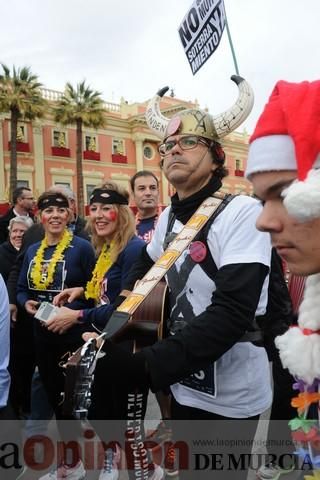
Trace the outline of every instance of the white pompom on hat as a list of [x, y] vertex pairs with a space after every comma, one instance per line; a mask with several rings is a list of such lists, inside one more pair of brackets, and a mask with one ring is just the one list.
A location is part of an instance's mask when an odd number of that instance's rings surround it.
[[304, 298], [300, 306], [299, 311], [298, 325], [290, 328], [287, 332], [280, 336], [276, 337], [275, 344], [279, 350], [281, 361], [284, 367], [289, 369], [290, 373], [294, 376], [303, 380], [310, 385], [315, 378], [320, 379], [320, 277], [320, 273], [309, 276], [306, 280], [306, 285], [304, 294]]
[[263, 112], [258, 121], [254, 132], [250, 140], [250, 144], [246, 174], [249, 179], [252, 174], [261, 172], [291, 170], [297, 171], [297, 180], [283, 192], [285, 206], [290, 214], [301, 221], [305, 221], [320, 217], [320, 81], [295, 83], [279, 81], [276, 85]]

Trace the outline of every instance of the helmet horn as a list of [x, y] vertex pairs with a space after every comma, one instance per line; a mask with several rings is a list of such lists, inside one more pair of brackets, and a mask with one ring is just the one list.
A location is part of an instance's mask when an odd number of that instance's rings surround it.
[[236, 75], [231, 76], [231, 80], [237, 84], [239, 91], [238, 99], [232, 107], [219, 115], [213, 117], [213, 122], [218, 138], [222, 138], [236, 129], [240, 125], [242, 124], [249, 115], [252, 109], [254, 101], [254, 94], [252, 89], [248, 82], [243, 78]]
[[168, 124], [170, 119], [166, 117], [161, 113], [160, 108], [160, 103], [161, 99], [170, 88], [167, 86], [159, 90], [155, 96], [150, 100], [146, 112], [146, 120], [149, 127], [159, 138], [163, 138]]
[[[212, 140], [217, 140], [225, 136], [233, 131], [242, 123], [243, 123], [250, 113], [252, 109], [254, 101], [254, 96], [252, 88], [245, 79], [234, 74], [230, 79], [238, 85], [239, 92], [237, 100], [231, 108], [216, 116], [211, 116], [210, 114], [206, 114], [212, 126]], [[163, 139], [170, 119], [164, 116], [160, 110], [160, 103], [161, 99], [168, 90], [168, 85], [158, 91], [156, 95], [150, 100], [146, 112], [146, 120], [149, 127], [159, 138]]]

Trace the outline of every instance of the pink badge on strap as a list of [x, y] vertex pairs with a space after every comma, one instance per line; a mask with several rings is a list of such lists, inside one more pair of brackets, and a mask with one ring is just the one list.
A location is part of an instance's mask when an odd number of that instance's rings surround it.
[[203, 242], [199, 241], [194, 241], [196, 242], [192, 242], [190, 246], [189, 251], [191, 257], [194, 262], [198, 263], [202, 262], [205, 258], [207, 254], [207, 248], [205, 244]]

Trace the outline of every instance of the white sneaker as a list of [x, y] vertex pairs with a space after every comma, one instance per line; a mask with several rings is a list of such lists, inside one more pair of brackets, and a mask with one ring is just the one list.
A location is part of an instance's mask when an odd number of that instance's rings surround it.
[[164, 478], [164, 470], [158, 465], [154, 464], [155, 468], [152, 474], [148, 479], [149, 480], [163, 480]]
[[118, 464], [120, 461], [120, 450], [118, 446], [117, 446], [115, 452], [114, 450], [110, 448], [106, 450], [105, 455], [104, 465], [102, 470], [101, 471], [99, 476], [99, 480], [118, 480], [119, 476]]
[[39, 480], [60, 480], [64, 479], [73, 480], [85, 480], [86, 472], [83, 465], [82, 461], [79, 461], [75, 467], [71, 468], [68, 467], [63, 464], [53, 470], [45, 475], [39, 478]]

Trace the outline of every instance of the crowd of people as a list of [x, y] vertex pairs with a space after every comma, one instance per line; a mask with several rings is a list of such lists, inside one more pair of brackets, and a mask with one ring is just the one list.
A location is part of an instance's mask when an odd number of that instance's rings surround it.
[[[271, 407], [271, 421], [295, 419], [294, 433], [300, 420], [314, 419], [315, 409], [306, 407], [304, 399], [313, 392], [320, 376], [317, 353], [320, 324], [318, 305], [320, 264], [317, 233], [320, 223], [319, 163], [320, 155], [320, 82], [277, 83], [251, 137], [246, 175], [253, 185], [255, 197], [221, 193], [223, 178], [228, 174], [221, 139], [245, 120], [252, 107], [252, 90], [244, 78], [234, 77], [239, 89], [238, 103], [217, 117], [199, 109], [184, 110], [167, 119], [159, 111], [161, 92], [150, 101], [147, 118], [149, 125], [160, 138], [161, 170], [175, 190], [170, 205], [161, 212], [159, 201], [159, 180], [153, 172], [145, 170], [136, 173], [129, 182], [136, 213], [131, 210], [129, 192], [109, 179], [91, 193], [87, 222], [77, 215], [74, 194], [69, 188], [56, 185], [40, 195], [36, 203], [29, 188], [17, 188], [13, 195], [12, 207], [0, 220], [1, 255], [0, 280], [0, 420], [25, 419], [25, 436], [42, 433], [53, 415], [62, 441], [71, 440], [67, 420], [74, 418], [64, 411], [62, 397], [65, 380], [61, 362], [66, 353], [75, 351], [91, 338], [95, 338], [100, 351], [94, 374], [88, 420], [104, 446], [99, 480], [118, 480], [121, 466], [126, 463], [129, 479], [160, 480], [167, 475], [179, 475], [179, 479], [210, 478], [247, 478], [248, 468], [230, 469], [230, 455], [250, 454], [260, 415]], [[162, 326], [163, 338], [136, 350], [134, 332], [116, 342], [98, 340], [110, 323], [114, 322], [114, 312], [131, 299], [137, 287], [145, 298], [141, 285], [159, 281], [164, 275], [168, 288], [167, 316]], [[257, 472], [259, 480], [278, 480], [282, 474], [303, 476], [293, 459], [293, 449], [291, 445], [281, 451], [291, 459], [286, 465], [274, 462], [261, 465]], [[63, 455], [55, 469], [38, 478], [49, 480], [64, 478], [83, 480], [87, 474], [80, 454], [75, 463]], [[143, 427], [149, 390], [156, 394], [162, 418], [155, 432], [148, 436]], [[222, 440], [214, 449], [219, 461], [203, 469], [204, 451], [197, 450], [190, 440], [196, 437]], [[48, 321], [36, 320], [38, 308], [45, 301], [59, 308]], [[149, 445], [160, 439], [172, 442], [160, 462]], [[132, 449], [122, 450], [132, 417], [136, 421]], [[269, 438], [290, 439], [290, 432], [270, 428]], [[23, 478], [19, 464], [6, 472], [6, 478]], [[303, 444], [313, 459], [311, 439], [305, 436]], [[296, 398], [290, 382], [298, 382], [300, 392]], [[273, 394], [269, 361], [273, 362]], [[289, 272], [289, 290], [284, 280], [287, 268]], [[180, 448], [184, 441], [188, 446], [188, 453]], [[2, 440], [7, 435], [5, 427], [0, 434]], [[319, 401], [315, 394], [311, 404]], [[117, 429], [110, 428], [115, 420]], [[300, 405], [297, 416], [294, 407]]]

